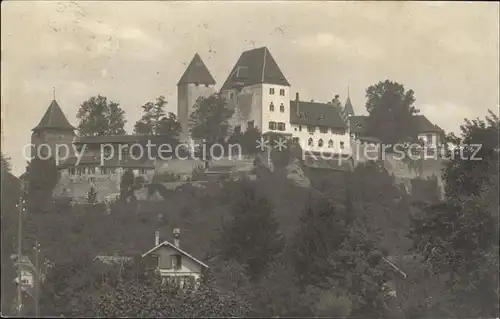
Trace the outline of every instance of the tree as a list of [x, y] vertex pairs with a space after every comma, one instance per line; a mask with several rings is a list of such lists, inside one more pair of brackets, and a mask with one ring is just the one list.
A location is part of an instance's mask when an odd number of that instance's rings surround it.
[[224, 225], [221, 233], [220, 248], [219, 253], [223, 259], [235, 260], [244, 266], [251, 281], [257, 281], [265, 272], [269, 264], [273, 259], [275, 255], [282, 251], [284, 243], [282, 235], [278, 230], [279, 225], [274, 215], [273, 208], [266, 198], [259, 196], [251, 183], [246, 181], [236, 183], [228, 183], [227, 188], [235, 188], [235, 196], [237, 196], [232, 206], [230, 221]]
[[95, 306], [100, 316], [111, 317], [190, 317], [240, 317], [245, 316], [248, 312], [248, 305], [237, 297], [231, 294], [224, 294], [220, 293], [210, 285], [200, 283], [197, 288], [192, 287], [184, 290], [180, 289], [176, 286], [168, 283], [162, 284], [160, 279], [147, 284], [128, 281], [121, 282], [116, 289], [105, 295]]
[[77, 118], [81, 121], [78, 126], [79, 136], [92, 136], [115, 135], [124, 135], [125, 133], [124, 126], [126, 122], [124, 117], [125, 111], [121, 108], [117, 102], [112, 101], [108, 101], [106, 97], [99, 95], [96, 97], [92, 97], [83, 102], [77, 114]]
[[378, 83], [367, 88], [366, 93], [367, 102], [366, 103], [366, 108], [369, 114], [367, 126], [367, 130], [370, 135], [379, 138], [385, 144], [393, 144], [409, 141], [415, 141], [417, 132], [412, 116], [420, 111], [413, 106], [415, 101], [413, 89], [406, 91], [403, 85], [396, 82], [386, 80]]
[[461, 139], [451, 134], [447, 138], [450, 143], [454, 144], [455, 148], [447, 156], [451, 159], [445, 168], [443, 176], [446, 182], [446, 195], [449, 197], [456, 197], [472, 195], [478, 195], [485, 186], [498, 187], [490, 178], [498, 175], [496, 163], [498, 163], [498, 141], [499, 119], [491, 110], [484, 120], [478, 118], [474, 120], [465, 119], [465, 123], [461, 127]]
[[137, 134], [155, 136], [161, 136], [164, 144], [165, 142], [174, 143], [172, 146], [178, 145], [179, 138], [181, 131], [181, 126], [177, 119], [175, 114], [169, 112], [167, 117], [164, 109], [168, 102], [163, 95], [157, 98], [155, 103], [151, 102], [148, 102], [142, 106], [143, 110], [143, 115], [140, 120], [135, 123], [134, 129], [134, 133]]
[[205, 139], [209, 146], [224, 140], [228, 134], [229, 126], [229, 119], [233, 116], [233, 111], [228, 108], [226, 100], [218, 94], [214, 94], [207, 97], [201, 97], [197, 102], [189, 118], [190, 124], [190, 133], [193, 138], [202, 140]]
[[[498, 214], [498, 145], [495, 141], [498, 133], [498, 118], [491, 112], [485, 121], [478, 120], [472, 121], [466, 120], [462, 128], [462, 138], [465, 145], [454, 150], [456, 156], [449, 161], [444, 171], [444, 178], [447, 185], [446, 202], [423, 207], [421, 212], [412, 216], [409, 236], [413, 242], [412, 251], [424, 258], [421, 264], [428, 269], [428, 276], [441, 284], [443, 293], [439, 296], [434, 296], [431, 304], [427, 304], [422, 311], [433, 316], [465, 318], [476, 317], [498, 317], [498, 266], [496, 258], [498, 254], [497, 228]], [[472, 150], [466, 145], [482, 144], [479, 156], [483, 160], [475, 161], [470, 158]]]
[[92, 205], [98, 204], [97, 203], [97, 193], [94, 187], [92, 186], [91, 186], [87, 194], [87, 202]]
[[127, 169], [122, 176], [120, 183], [120, 199], [125, 200], [123, 201], [128, 201], [129, 198], [134, 196], [134, 185], [135, 179], [134, 174], [131, 170]]
[[27, 170], [28, 188], [27, 196], [28, 210], [31, 213], [40, 212], [45, 210], [52, 199], [52, 193], [58, 182], [60, 175], [56, 165], [55, 159], [53, 157], [46, 159], [34, 158], [30, 163]]
[[2, 152], [0, 155], [0, 160], [1, 164], [2, 172], [9, 172], [11, 171], [11, 167], [10, 158], [5, 156]]

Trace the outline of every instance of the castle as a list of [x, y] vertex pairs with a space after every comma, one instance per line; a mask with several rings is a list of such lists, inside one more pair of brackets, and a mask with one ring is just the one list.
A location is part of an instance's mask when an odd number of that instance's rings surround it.
[[[293, 97], [291, 86], [266, 46], [243, 52], [219, 90], [216, 87], [216, 82], [199, 55], [195, 55], [177, 84], [177, 117], [182, 127], [181, 142], [191, 142], [189, 134], [189, 117], [199, 98], [206, 97], [218, 92], [227, 102], [228, 107], [234, 112], [230, 122], [233, 131], [242, 132], [252, 127], [257, 128], [263, 135], [276, 134], [300, 144], [305, 151], [311, 154], [319, 153], [347, 159], [353, 156], [353, 145], [355, 140], [371, 143], [379, 142], [367, 136], [364, 127], [365, 116], [355, 116], [349, 94], [343, 106], [337, 94], [332, 100], [325, 103], [301, 101], [298, 93]], [[132, 170], [136, 176], [141, 176], [145, 183], [149, 183], [161, 165], [158, 161], [147, 158], [136, 160], [125, 154], [119, 159], [113, 159], [101, 162], [100, 145], [105, 143], [115, 145], [116, 154], [120, 150], [119, 146], [145, 142], [145, 137], [136, 135], [76, 137], [74, 128], [69, 122], [54, 98], [40, 122], [33, 130], [31, 141], [34, 146], [48, 144], [55, 151], [57, 145], [66, 144], [70, 150], [86, 145], [85, 152], [78, 166], [74, 156], [61, 163], [57, 163], [61, 174], [61, 180], [56, 191], [57, 195], [83, 198], [91, 184], [98, 188], [99, 199], [118, 193], [121, 177], [125, 170]], [[425, 138], [426, 144], [436, 146], [439, 142], [439, 129], [423, 116], [415, 116], [420, 131], [419, 136]], [[65, 151], [59, 147], [59, 152]]]

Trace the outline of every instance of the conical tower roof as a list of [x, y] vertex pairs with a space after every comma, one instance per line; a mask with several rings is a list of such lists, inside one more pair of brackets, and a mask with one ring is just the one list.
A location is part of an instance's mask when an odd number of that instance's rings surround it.
[[32, 131], [51, 128], [54, 129], [74, 130], [75, 128], [71, 125], [62, 111], [56, 100], [53, 100], [39, 123]]
[[348, 89], [348, 94], [347, 99], [345, 103], [344, 110], [345, 115], [350, 116], [355, 115], [354, 112], [354, 110], [351, 101], [349, 91]]
[[196, 53], [186, 70], [179, 81], [177, 85], [187, 84], [192, 83], [215, 85], [216, 83], [214, 79], [205, 65], [198, 53]]

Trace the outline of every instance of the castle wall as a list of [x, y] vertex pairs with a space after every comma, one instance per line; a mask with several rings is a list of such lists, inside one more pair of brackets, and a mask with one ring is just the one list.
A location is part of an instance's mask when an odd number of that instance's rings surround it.
[[[52, 129], [45, 129], [45, 130], [33, 132], [31, 138], [31, 157], [34, 158], [39, 154], [43, 156], [51, 155], [52, 157], [56, 157], [56, 159], [63, 159], [66, 157], [72, 156], [74, 154], [73, 149], [73, 143], [74, 135], [72, 131], [67, 131]], [[66, 150], [70, 151], [66, 154]]]

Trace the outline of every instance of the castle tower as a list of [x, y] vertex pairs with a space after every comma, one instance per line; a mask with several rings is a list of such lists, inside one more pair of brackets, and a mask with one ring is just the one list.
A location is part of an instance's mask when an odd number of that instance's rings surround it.
[[[75, 128], [70, 124], [54, 97], [54, 98], [48, 108], [38, 125], [32, 129], [33, 132], [31, 138], [32, 149], [31, 154], [32, 158], [42, 156], [42, 158], [49, 157], [47, 156], [55, 157], [56, 161], [63, 159], [73, 153], [72, 143], [75, 135], [74, 132]], [[68, 149], [69, 154], [65, 154]]]
[[262, 47], [243, 52], [239, 58], [221, 89], [221, 95], [228, 100], [230, 105], [235, 110], [231, 124], [234, 128], [238, 128], [243, 131], [252, 126], [257, 128], [264, 134], [272, 132], [273, 133], [291, 135], [290, 116], [290, 85], [267, 47]]
[[198, 98], [209, 96], [215, 92], [215, 87], [216, 82], [203, 62], [199, 54], [196, 53], [177, 85], [178, 89], [178, 95], [177, 116], [182, 128], [181, 138], [181, 142], [187, 142], [190, 140], [189, 127], [189, 117]]

